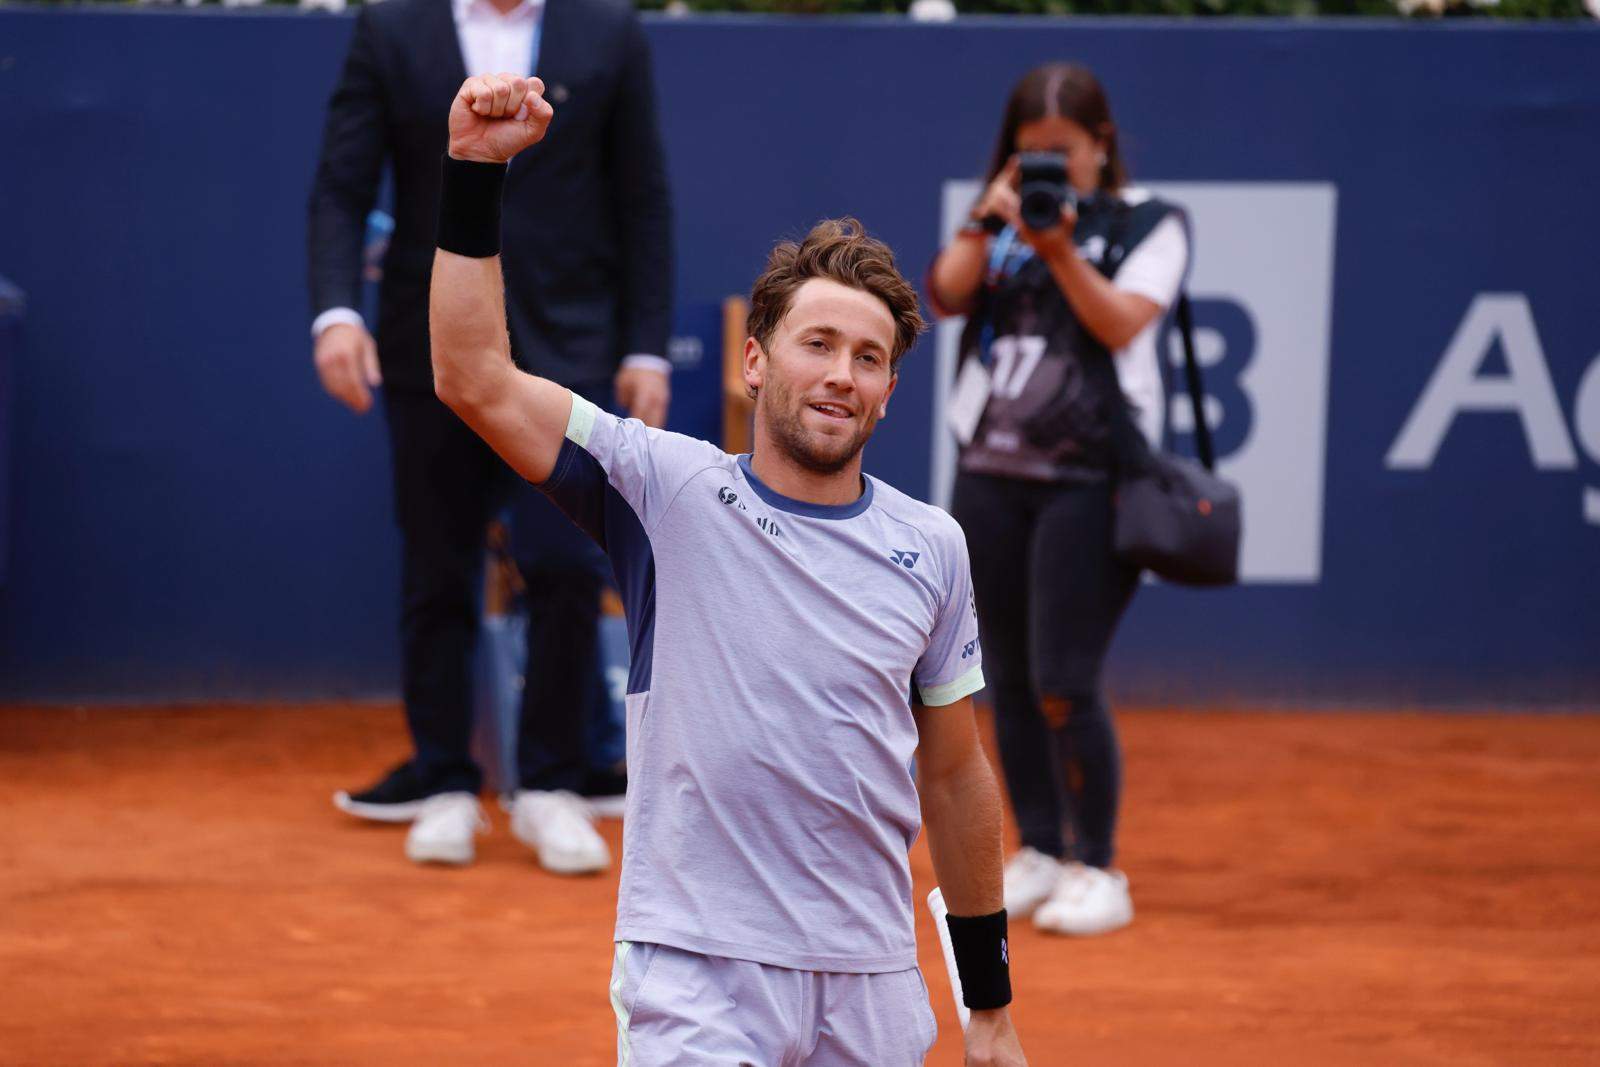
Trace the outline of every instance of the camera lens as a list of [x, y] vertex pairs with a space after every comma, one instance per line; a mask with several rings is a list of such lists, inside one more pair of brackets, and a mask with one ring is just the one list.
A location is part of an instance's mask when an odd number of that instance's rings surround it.
[[1031, 230], [1042, 230], [1060, 224], [1062, 207], [1064, 202], [1061, 188], [1053, 184], [1039, 183], [1024, 188], [1021, 192], [1020, 203], [1020, 215], [1022, 220]]
[[1046, 152], [1042, 153], [1024, 153], [1019, 156], [1019, 213], [1022, 221], [1029, 229], [1040, 230], [1054, 228], [1060, 224], [1063, 206], [1072, 196], [1067, 180], [1066, 157], [1059, 154]]

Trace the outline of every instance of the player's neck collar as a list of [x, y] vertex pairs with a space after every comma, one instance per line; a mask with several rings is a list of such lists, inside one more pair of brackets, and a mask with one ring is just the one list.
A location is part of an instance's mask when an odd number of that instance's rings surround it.
[[800, 516], [826, 519], [847, 519], [860, 515], [870, 507], [873, 495], [873, 484], [870, 478], [862, 476], [862, 493], [856, 500], [845, 504], [833, 505], [816, 504], [791, 498], [774, 490], [759, 479], [752, 470], [749, 454], [741, 454], [736, 458], [740, 468], [754, 492], [768, 505], [777, 509]]

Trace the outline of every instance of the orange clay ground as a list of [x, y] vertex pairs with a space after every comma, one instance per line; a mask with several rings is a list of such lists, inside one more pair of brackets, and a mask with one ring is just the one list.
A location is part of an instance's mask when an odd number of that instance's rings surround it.
[[[357, 823], [330, 807], [329, 793], [367, 780], [405, 752], [400, 714], [383, 706], [0, 710], [0, 1065], [611, 1065], [616, 1034], [607, 994], [615, 875], [575, 882], [542, 873], [496, 812], [471, 869], [417, 869], [402, 858], [403, 830]], [[1032, 1064], [1600, 1064], [1600, 716], [1123, 713], [1128, 780], [1121, 861], [1131, 876], [1139, 918], [1130, 929], [1102, 939], [1070, 942], [1014, 927], [1015, 1015]], [[919, 913], [922, 960], [942, 1030], [931, 1064], [959, 1064], [960, 1038], [930, 921]], [[912, 855], [920, 899], [932, 882], [922, 845]], [[620, 824], [602, 824], [616, 850]]]

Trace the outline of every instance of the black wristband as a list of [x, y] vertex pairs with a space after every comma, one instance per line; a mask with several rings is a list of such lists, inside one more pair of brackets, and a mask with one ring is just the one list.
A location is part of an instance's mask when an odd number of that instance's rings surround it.
[[503, 165], [454, 159], [446, 154], [443, 164], [437, 239], [437, 247], [453, 253], [474, 258], [487, 258], [499, 255], [502, 192], [507, 166]]
[[1007, 936], [1007, 912], [1003, 909], [993, 914], [973, 917], [946, 916], [965, 1006], [973, 1010], [988, 1010], [1006, 1006], [1012, 1001]]

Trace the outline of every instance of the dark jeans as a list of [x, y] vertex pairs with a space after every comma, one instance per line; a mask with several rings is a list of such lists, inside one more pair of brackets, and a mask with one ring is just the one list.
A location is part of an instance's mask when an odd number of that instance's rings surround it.
[[[486, 525], [510, 503], [513, 523], [512, 551], [527, 582], [528, 665], [518, 739], [519, 779], [523, 788], [577, 788], [585, 768], [583, 745], [586, 716], [602, 714], [595, 701], [596, 617], [600, 589], [611, 573], [603, 553], [540, 493], [514, 473], [456, 416], [430, 393], [386, 388], [384, 409], [390, 438], [397, 522], [402, 536], [402, 690], [418, 773], [437, 790], [478, 792], [483, 774], [469, 753], [473, 714], [472, 661], [480, 622]], [[600, 400], [609, 384], [579, 390]]]
[[1065, 829], [1070, 826], [1072, 855], [1083, 863], [1104, 868], [1112, 863], [1121, 780], [1121, 753], [1100, 680], [1107, 647], [1137, 585], [1139, 574], [1112, 553], [1112, 488], [1106, 484], [1064, 485], [961, 473], [957, 480], [952, 511], [965, 531], [971, 560], [986, 675], [995, 710], [997, 735], [1008, 792], [1024, 844], [1060, 859], [1069, 855]]

